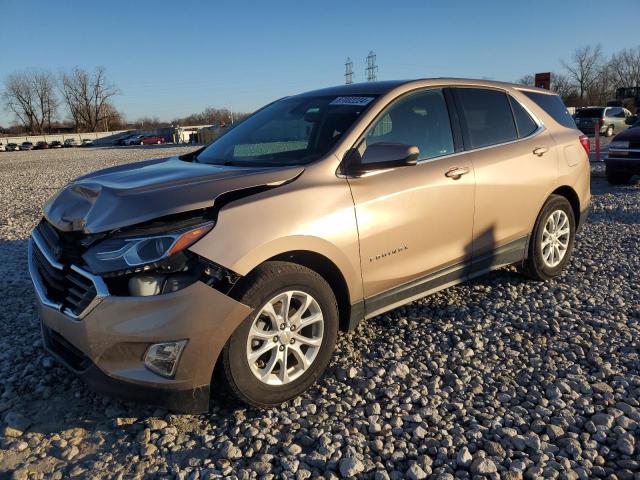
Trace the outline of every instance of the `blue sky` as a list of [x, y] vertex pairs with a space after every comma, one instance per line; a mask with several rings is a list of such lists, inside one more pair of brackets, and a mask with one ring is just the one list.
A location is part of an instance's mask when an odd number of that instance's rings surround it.
[[[11, 72], [31, 67], [46, 68], [55, 72], [76, 66], [90, 69], [99, 64], [106, 67], [107, 75], [123, 92], [113, 102], [131, 120], [146, 115], [169, 119], [203, 110], [206, 106], [230, 107], [237, 111], [250, 111], [275, 98], [310, 89], [344, 83], [344, 60], [349, 55], [354, 61], [355, 81], [365, 81], [365, 58], [370, 49], [376, 52], [380, 79], [452, 76], [514, 80], [528, 73], [560, 69], [560, 59], [568, 57], [577, 46], [600, 43], [606, 53], [640, 44], [640, 0], [620, 0], [610, 9], [603, 2], [564, 0], [404, 1], [380, 2], [355, 0], [223, 2], [203, 1], [61, 1], [0, 0], [0, 81]], [[1, 107], [0, 125], [8, 125], [12, 116]]]

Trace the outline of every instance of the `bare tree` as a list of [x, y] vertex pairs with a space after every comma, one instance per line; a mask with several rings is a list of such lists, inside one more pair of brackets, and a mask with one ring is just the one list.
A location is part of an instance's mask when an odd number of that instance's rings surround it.
[[49, 70], [27, 70], [9, 75], [5, 80], [5, 89], [2, 95], [7, 110], [11, 111], [27, 130], [34, 133], [43, 133], [45, 124], [50, 128], [52, 120], [55, 116], [58, 103], [55, 94], [55, 79]]
[[567, 75], [559, 73], [551, 73], [551, 84], [550, 89], [556, 93], [566, 102], [573, 97], [575, 97], [577, 94], [576, 90], [570, 79]]
[[613, 54], [608, 64], [611, 80], [615, 88], [624, 87], [640, 87], [640, 46], [633, 48], [626, 48], [617, 53]]
[[601, 69], [603, 62], [603, 56], [600, 44], [595, 46], [587, 46], [576, 49], [573, 53], [569, 62], [561, 61], [567, 71], [570, 77], [575, 83], [579, 93], [580, 99], [584, 99], [585, 95], [598, 79], [601, 73]]
[[534, 76], [530, 74], [526, 74], [516, 81], [515, 83], [528, 86], [534, 86], [535, 82], [535, 80]]
[[104, 67], [98, 67], [91, 73], [76, 67], [72, 72], [62, 74], [61, 81], [61, 91], [69, 113], [73, 119], [77, 129], [81, 128], [90, 131], [97, 131], [114, 112], [109, 108], [111, 98], [119, 93], [117, 88], [107, 81]]

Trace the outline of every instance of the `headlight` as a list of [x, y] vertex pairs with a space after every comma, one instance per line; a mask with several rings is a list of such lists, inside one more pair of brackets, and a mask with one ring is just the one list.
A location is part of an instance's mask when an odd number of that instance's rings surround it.
[[628, 149], [629, 147], [629, 141], [614, 141], [610, 143], [609, 148], [622, 149]]
[[209, 222], [187, 230], [133, 238], [113, 238], [104, 240], [88, 250], [82, 257], [93, 273], [98, 274], [123, 270], [140, 271], [141, 267], [150, 265], [163, 260], [195, 243], [213, 228], [215, 222]]

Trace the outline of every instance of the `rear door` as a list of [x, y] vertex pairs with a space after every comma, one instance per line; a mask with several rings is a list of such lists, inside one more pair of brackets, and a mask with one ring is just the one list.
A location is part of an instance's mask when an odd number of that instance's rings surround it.
[[460, 112], [465, 147], [469, 159], [473, 165], [476, 178], [475, 208], [473, 232], [473, 261], [475, 270], [484, 270], [492, 266], [515, 262], [524, 257], [527, 238], [550, 187], [557, 180], [558, 170], [554, 140], [536, 119], [513, 97], [500, 89], [459, 87], [455, 89], [457, 106]]

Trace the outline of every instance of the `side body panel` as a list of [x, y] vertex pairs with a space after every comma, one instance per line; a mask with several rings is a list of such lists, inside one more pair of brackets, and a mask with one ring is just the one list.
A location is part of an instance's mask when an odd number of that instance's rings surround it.
[[[501, 246], [528, 235], [547, 196], [556, 187], [558, 175], [558, 162], [554, 140], [548, 131], [543, 131], [537, 135], [506, 144], [469, 152], [464, 155], [471, 158], [476, 174], [476, 207], [473, 231], [474, 245], [474, 257], [483, 256]], [[541, 147], [548, 149], [542, 156], [534, 155], [533, 150]]]
[[233, 202], [220, 210], [216, 226], [207, 236], [190, 248], [194, 252], [242, 275], [246, 275], [259, 264], [279, 254], [292, 251], [309, 251], [325, 256], [339, 268], [349, 289], [351, 304], [362, 300], [362, 286], [357, 228], [352, 197], [346, 180], [335, 175], [336, 162], [321, 162], [310, 166], [292, 183]]
[[[468, 159], [455, 155], [450, 157], [426, 161], [415, 166], [380, 172], [379, 174], [349, 180], [356, 208], [360, 241], [364, 294], [367, 298], [447, 266], [470, 259], [472, 248], [471, 237], [474, 206], [473, 202], [474, 190], [473, 169]], [[445, 176], [445, 172], [454, 167], [466, 167], [470, 172], [457, 180]]]

